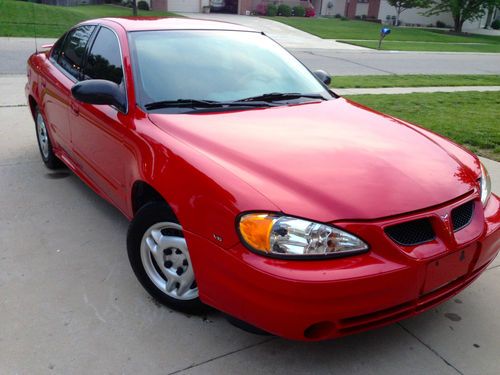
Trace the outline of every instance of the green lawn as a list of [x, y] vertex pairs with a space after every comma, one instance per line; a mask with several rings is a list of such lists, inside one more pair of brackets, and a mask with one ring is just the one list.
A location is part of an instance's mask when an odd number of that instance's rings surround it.
[[[33, 36], [36, 28], [36, 34], [40, 37], [57, 37], [73, 25], [84, 20], [95, 18], [110, 16], [131, 16], [132, 12], [131, 8], [122, 7], [111, 5], [91, 5], [71, 7], [66, 7], [52, 6], [19, 1], [7, 0], [0, 0], [0, 36]], [[176, 16], [172, 13], [156, 11], [139, 11], [139, 16]]]
[[353, 76], [333, 76], [331, 87], [338, 88], [373, 88], [396, 87], [403, 87], [458, 86], [500, 86], [500, 75], [453, 75], [375, 75]]
[[500, 119], [499, 115], [500, 101], [500, 91], [496, 92], [467, 92], [445, 93], [419, 93], [396, 95], [361, 95], [351, 96], [350, 99], [354, 101], [383, 112], [423, 126], [447, 137], [465, 146], [478, 154], [500, 162]]
[[[383, 49], [394, 50], [439, 51], [478, 52], [500, 52], [500, 37], [466, 34], [456, 35], [443, 30], [405, 27], [391, 27], [392, 33], [383, 41]], [[332, 18], [310, 18], [288, 17], [273, 17], [269, 19], [281, 22], [325, 39], [332, 39], [371, 48], [377, 48], [381, 25], [376, 23], [354, 20], [343, 20]]]

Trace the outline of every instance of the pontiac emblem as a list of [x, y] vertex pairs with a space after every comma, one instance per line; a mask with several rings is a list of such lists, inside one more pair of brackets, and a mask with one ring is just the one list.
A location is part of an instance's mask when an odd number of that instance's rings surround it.
[[450, 214], [446, 213], [442, 215], [440, 215], [440, 217], [442, 220], [447, 231], [451, 234], [452, 232], [451, 224], [449, 220], [449, 215]]

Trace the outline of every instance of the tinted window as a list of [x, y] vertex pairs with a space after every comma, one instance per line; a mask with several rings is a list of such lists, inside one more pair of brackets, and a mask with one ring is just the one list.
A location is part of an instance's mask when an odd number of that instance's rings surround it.
[[59, 57], [64, 40], [65, 40], [66, 34], [64, 34], [61, 38], [56, 41], [52, 50], [51, 54], [51, 58], [55, 61], [57, 61]]
[[103, 27], [99, 31], [88, 56], [84, 71], [84, 79], [102, 79], [112, 81], [118, 84], [122, 83], [123, 77], [122, 64], [119, 44], [116, 35], [110, 30]]
[[59, 64], [75, 78], [79, 79], [79, 74], [86, 46], [94, 28], [94, 26], [86, 25], [77, 28], [69, 32], [64, 42], [59, 59]]

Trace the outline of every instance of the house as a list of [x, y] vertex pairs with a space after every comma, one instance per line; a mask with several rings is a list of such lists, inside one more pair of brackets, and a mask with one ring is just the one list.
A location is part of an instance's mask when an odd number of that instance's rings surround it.
[[[396, 17], [396, 9], [385, 0], [323, 0], [319, 14], [326, 16], [334, 16], [338, 14], [348, 18], [377, 19], [384, 23], [390, 24], [394, 24]], [[442, 13], [437, 15], [427, 16], [422, 14], [427, 10], [423, 8], [411, 8], [402, 12], [400, 16], [400, 24], [411, 26], [435, 26], [438, 21], [446, 25], [453, 25], [453, 19], [450, 13]], [[486, 21], [486, 16], [478, 20], [465, 22], [463, 29], [477, 29], [483, 27]]]
[[[385, 0], [264, 0], [217, 0], [218, 4], [225, 4], [224, 7], [214, 8], [210, 11], [248, 15], [254, 13], [258, 4], [262, 3], [287, 4], [291, 6], [302, 5], [309, 3], [314, 7], [317, 15], [328, 16], [335, 16], [337, 15], [353, 19], [357, 18], [375, 20], [380, 20], [382, 23], [393, 24], [396, 17], [396, 10]], [[421, 15], [427, 9], [416, 8], [406, 10], [400, 14], [400, 21], [402, 25], [417, 26], [435, 26], [438, 20], [447, 25], [453, 25], [453, 19], [450, 13], [442, 13], [438, 15], [428, 16]], [[210, 7], [210, 0], [148, 0], [152, 10], [167, 10], [173, 12], [202, 12], [204, 7]], [[482, 19], [465, 23], [463, 29], [468, 30], [477, 29], [483, 27], [485, 23], [486, 15]], [[500, 12], [498, 10], [496, 18], [500, 16]]]

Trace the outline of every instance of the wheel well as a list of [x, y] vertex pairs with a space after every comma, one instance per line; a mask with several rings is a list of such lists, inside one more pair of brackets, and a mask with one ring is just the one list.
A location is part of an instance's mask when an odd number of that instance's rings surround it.
[[35, 119], [35, 110], [37, 106], [37, 104], [33, 96], [29, 95], [28, 101], [29, 99], [29, 105], [33, 119]]
[[138, 181], [134, 183], [132, 190], [132, 207], [134, 216], [141, 207], [148, 203], [155, 202], [161, 202], [167, 204], [174, 218], [175, 214], [169, 205], [159, 192], [151, 186], [145, 182], [141, 181]]

